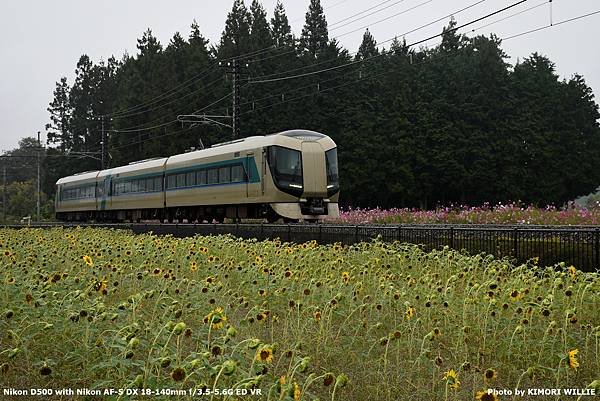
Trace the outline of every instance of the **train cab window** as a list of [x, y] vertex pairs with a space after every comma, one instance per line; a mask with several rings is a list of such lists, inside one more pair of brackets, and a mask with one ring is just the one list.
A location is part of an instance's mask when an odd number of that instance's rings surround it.
[[195, 186], [196, 184], [196, 176], [195, 172], [189, 172], [191, 173], [187, 173], [186, 180], [186, 184], [188, 187]]
[[238, 182], [243, 182], [244, 180], [244, 170], [242, 165], [236, 165], [231, 167], [231, 182], [237, 183]]
[[303, 182], [302, 165], [301, 152], [299, 151], [279, 146], [270, 146], [267, 154], [270, 170], [276, 186], [282, 191], [297, 196], [301, 196], [303, 192]]
[[216, 169], [209, 169], [207, 173], [208, 180], [208, 184], [217, 184], [219, 181], [219, 174], [218, 169], [214, 168]]
[[206, 185], [207, 183], [207, 171], [205, 170], [201, 170], [196, 173], [197, 177], [197, 185]]
[[222, 167], [220, 168], [219, 169], [219, 183], [229, 183], [231, 180], [231, 168], [229, 167]]
[[328, 196], [332, 196], [339, 191], [339, 177], [338, 166], [337, 147], [325, 152], [326, 158], [326, 163], [327, 185], [327, 190]]

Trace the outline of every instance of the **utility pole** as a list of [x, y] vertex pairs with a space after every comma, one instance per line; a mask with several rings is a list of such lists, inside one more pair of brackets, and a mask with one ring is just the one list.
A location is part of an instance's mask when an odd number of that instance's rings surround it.
[[3, 206], [2, 215], [3, 217], [2, 220], [4, 224], [6, 221], [6, 201], [7, 181], [6, 164], [7, 160], [6, 158], [2, 158], [3, 166], [3, 200]]
[[36, 204], [37, 216], [37, 221], [39, 222], [41, 221], [40, 206], [40, 154], [41, 148], [40, 135], [40, 131], [38, 131], [37, 134], [37, 140], [38, 144], [37, 149], [37, 200]]
[[107, 134], [105, 130], [104, 121], [104, 116], [102, 116], [101, 119], [101, 136], [102, 134], [101, 143], [101, 169], [103, 170], [107, 168], [107, 160], [108, 162], [107, 153]]
[[241, 89], [241, 85], [242, 69], [246, 69], [249, 65], [247, 63], [243, 63], [238, 59], [234, 59], [226, 64], [227, 69], [226, 71], [232, 75], [232, 83], [233, 89], [232, 104], [233, 108], [232, 119], [232, 136], [234, 140], [240, 137], [240, 111]]

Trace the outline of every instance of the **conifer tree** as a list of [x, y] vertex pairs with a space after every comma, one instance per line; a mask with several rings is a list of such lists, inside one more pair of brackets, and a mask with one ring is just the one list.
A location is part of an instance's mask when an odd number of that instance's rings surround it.
[[284, 46], [293, 46], [294, 42], [294, 38], [291, 32], [291, 28], [283, 5], [280, 0], [277, 0], [276, 6], [274, 12], [274, 16], [271, 20], [271, 29], [273, 38], [275, 45], [279, 47]]
[[264, 8], [258, 0], [253, 0], [250, 9], [250, 44], [252, 50], [259, 50], [267, 48], [273, 45], [273, 39], [267, 19], [267, 14]]
[[245, 5], [243, 0], [234, 0], [232, 9], [228, 14], [225, 25], [225, 29], [222, 34], [218, 50], [218, 55], [220, 59], [224, 59], [241, 55], [250, 51], [250, 15]]
[[355, 57], [357, 61], [358, 60], [362, 60], [371, 58], [379, 53], [377, 48], [375, 39], [374, 38], [367, 28], [363, 36], [363, 40], [361, 44]]
[[303, 28], [300, 40], [300, 46], [303, 51], [313, 57], [314, 57], [328, 45], [328, 34], [327, 23], [320, 0], [311, 0], [305, 19], [305, 24]]

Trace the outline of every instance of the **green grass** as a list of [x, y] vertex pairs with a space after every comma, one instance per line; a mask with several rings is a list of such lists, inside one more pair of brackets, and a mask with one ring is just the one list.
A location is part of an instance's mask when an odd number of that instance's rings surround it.
[[[600, 377], [600, 280], [597, 274], [568, 269], [543, 269], [527, 264], [517, 266], [490, 256], [471, 256], [447, 249], [427, 253], [412, 245], [375, 242], [348, 246], [246, 241], [227, 236], [178, 239], [103, 229], [0, 230], [0, 380], [3, 388], [149, 388], [154, 389], [261, 388], [263, 397], [216, 396], [212, 399], [309, 400], [473, 400], [477, 392], [489, 388], [585, 388]], [[568, 351], [577, 349], [578, 368], [569, 365]], [[483, 374], [487, 369], [497, 372], [497, 378], [486, 381]], [[459, 385], [451, 378], [444, 378], [451, 369], [456, 372]], [[185, 399], [190, 397], [158, 396], [151, 399]]]

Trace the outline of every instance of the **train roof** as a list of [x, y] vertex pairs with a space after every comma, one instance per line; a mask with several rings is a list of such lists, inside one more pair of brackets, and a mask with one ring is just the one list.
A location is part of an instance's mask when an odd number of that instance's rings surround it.
[[138, 172], [141, 170], [148, 170], [153, 169], [164, 166], [165, 163], [168, 158], [166, 157], [156, 158], [143, 160], [130, 163], [128, 165], [116, 167], [111, 169], [103, 170], [99, 173], [98, 177], [102, 178], [106, 176], [113, 176], [129, 172]]
[[56, 184], [66, 184], [74, 182], [77, 182], [96, 179], [100, 171], [96, 170], [97, 171], [89, 171], [75, 174], [71, 176], [65, 177], [59, 179]]

